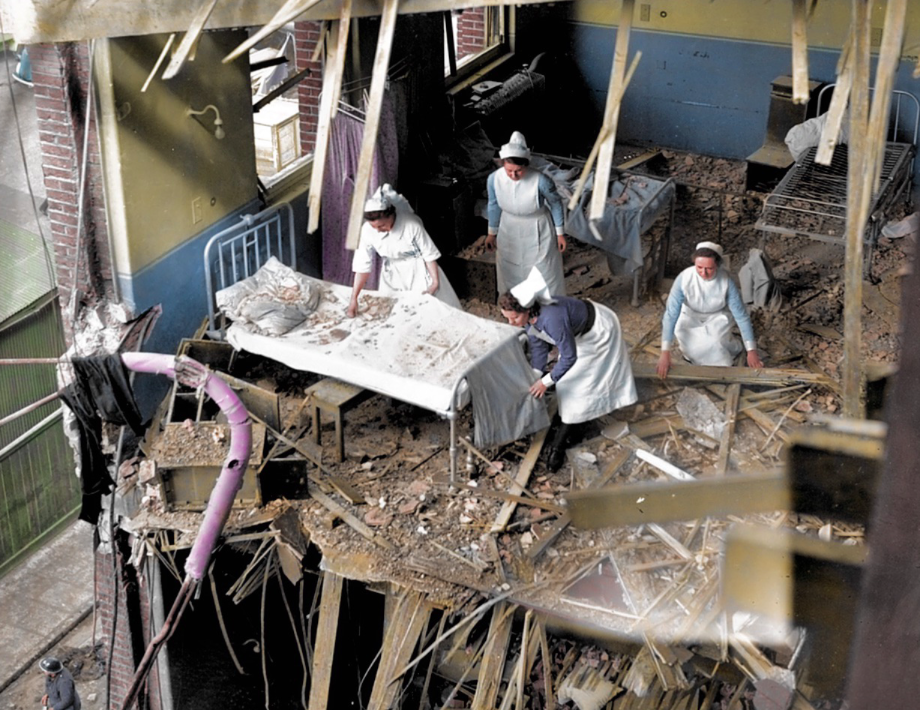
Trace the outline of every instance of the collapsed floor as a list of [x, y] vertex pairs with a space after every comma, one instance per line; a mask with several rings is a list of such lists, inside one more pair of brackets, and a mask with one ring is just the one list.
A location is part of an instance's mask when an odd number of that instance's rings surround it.
[[[639, 380], [639, 403], [590, 424], [569, 447], [567, 463], [552, 474], [539, 456], [545, 433], [483, 453], [464, 441], [458, 485], [450, 486], [448, 424], [433, 414], [383, 397], [371, 397], [345, 414], [345, 460], [337, 463], [331, 424], [321, 434], [322, 450], [313, 443], [309, 389], [319, 378], [194, 337], [183, 351], [240, 380], [276, 419], [260, 410], [253, 462], [214, 564], [216, 606], [250, 604], [248, 612], [221, 612], [248, 626], [261, 663], [249, 668], [277, 693], [277, 673], [287, 673], [285, 701], [321, 692], [334, 676], [334, 691], [370, 707], [491, 707], [668, 708], [750, 708], [756, 691], [780, 707], [837, 707], [847, 649], [816, 648], [790, 619], [743, 614], [726, 604], [720, 579], [725, 540], [732, 526], [743, 522], [862, 547], [862, 525], [783, 511], [585, 531], [570, 526], [564, 500], [570, 490], [630, 484], [666, 477], [635, 452], [645, 448], [699, 479], [780, 468], [792, 431], [840, 410], [837, 383], [842, 355], [843, 248], [793, 237], [767, 239], [753, 229], [762, 196], [744, 190], [744, 164], [662, 150], [644, 168], [677, 179], [679, 187], [667, 272], [676, 275], [699, 239], [720, 241], [739, 267], [750, 248], [764, 246], [785, 298], [782, 309], [752, 314], [765, 366], [800, 370], [804, 382], [778, 385]], [[153, 554], [177, 576], [227, 444], [222, 427], [197, 394], [177, 389], [167, 398], [142, 447], [141, 459], [120, 471], [119, 491], [135, 508], [120, 526], [135, 538], [134, 560]], [[615, 308], [636, 365], [656, 362], [663, 301], [652, 294], [636, 308], [629, 305], [631, 283], [610, 275], [601, 252], [575, 242], [564, 256], [570, 294], [594, 299]], [[897, 361], [900, 277], [910, 245], [883, 239], [874, 256], [863, 312], [865, 361]], [[335, 631], [344, 578], [385, 594], [385, 602], [353, 605], [354, 625], [378, 625], [353, 672], [369, 681], [357, 688], [340, 670], [342, 645], [361, 636]], [[267, 605], [278, 626], [291, 625], [297, 642], [268, 640]], [[241, 640], [223, 619], [213, 639], [224, 635], [238, 670]], [[497, 320], [495, 305], [467, 299], [466, 309]], [[283, 605], [272, 605], [266, 589], [272, 576], [289, 580], [279, 585]], [[460, 431], [470, 432], [469, 412], [463, 413]], [[257, 695], [263, 684], [249, 680]]]

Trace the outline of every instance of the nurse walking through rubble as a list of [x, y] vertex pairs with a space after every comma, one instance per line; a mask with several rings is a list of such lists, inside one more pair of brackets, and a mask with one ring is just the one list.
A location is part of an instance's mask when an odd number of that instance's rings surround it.
[[666, 378], [671, 365], [670, 347], [675, 335], [685, 358], [695, 365], [730, 366], [735, 356], [741, 352], [742, 346], [732, 334], [732, 317], [738, 325], [747, 354], [747, 362], [750, 367], [761, 369], [763, 364], [758, 354], [751, 320], [738, 288], [722, 265], [723, 251], [721, 246], [705, 240], [697, 244], [692, 256], [693, 264], [678, 275], [669, 293], [662, 325], [661, 355], [657, 367], [659, 377]]
[[440, 253], [418, 216], [414, 213], [406, 200], [385, 183], [366, 201], [364, 209], [364, 223], [361, 228], [359, 244], [353, 256], [352, 269], [354, 273], [353, 289], [347, 310], [348, 317], [355, 317], [358, 310], [358, 298], [370, 275], [374, 252], [382, 258], [379, 292], [387, 296], [402, 292], [426, 293], [453, 307], [462, 308], [454, 290], [437, 263]]
[[[617, 316], [611, 309], [589, 300], [551, 295], [540, 271], [534, 267], [529, 277], [501, 297], [499, 303], [503, 315], [509, 323], [526, 329], [531, 351], [531, 365], [543, 376], [531, 385], [530, 393], [540, 399], [550, 387], [555, 387], [561, 424], [557, 426], [551, 439], [547, 457], [549, 469], [555, 471], [561, 466], [565, 452], [565, 442], [572, 425], [588, 421], [636, 402], [637, 393], [626, 346]], [[559, 356], [555, 366], [543, 375], [552, 345], [558, 348]]]
[[485, 244], [489, 251], [497, 250], [496, 266], [498, 291], [500, 295], [525, 280], [533, 267], [537, 267], [542, 273], [552, 295], [566, 295], [561, 252], [567, 247], [564, 229], [564, 206], [552, 180], [546, 175], [529, 167], [531, 154], [522, 133], [515, 131], [507, 144], [503, 145], [498, 153], [504, 164], [488, 177], [488, 233]]

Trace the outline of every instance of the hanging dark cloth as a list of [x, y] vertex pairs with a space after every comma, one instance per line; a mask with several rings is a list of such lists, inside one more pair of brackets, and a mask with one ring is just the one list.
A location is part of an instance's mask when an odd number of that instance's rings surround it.
[[74, 370], [74, 382], [62, 391], [61, 398], [76, 416], [79, 439], [81, 467], [80, 473], [83, 496], [79, 518], [96, 525], [101, 510], [101, 497], [111, 491], [114, 484], [102, 448], [102, 421], [130, 426], [138, 436], [144, 433], [141, 416], [134, 398], [126, 368], [118, 354], [86, 358], [75, 358], [71, 360]]

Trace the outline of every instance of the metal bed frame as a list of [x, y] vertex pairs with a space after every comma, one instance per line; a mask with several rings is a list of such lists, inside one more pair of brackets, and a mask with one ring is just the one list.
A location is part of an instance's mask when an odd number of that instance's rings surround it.
[[[216, 292], [253, 275], [273, 256], [289, 267], [296, 269], [297, 256], [294, 239], [294, 215], [292, 207], [286, 202], [253, 215], [244, 215], [238, 223], [222, 231], [210, 238], [204, 250], [204, 267], [208, 305], [209, 327], [211, 331], [217, 331]], [[284, 239], [284, 217], [287, 217], [287, 240]]]
[[[218, 315], [216, 311], [216, 292], [252, 275], [270, 258], [274, 256], [291, 268], [296, 269], [297, 253], [294, 238], [294, 223], [293, 210], [289, 204], [284, 203], [265, 210], [255, 215], [245, 215], [239, 223], [213, 236], [208, 242], [204, 251], [204, 264], [209, 314], [210, 332], [223, 338], [223, 329], [218, 327]], [[471, 364], [454, 383], [450, 406], [447, 411], [432, 410], [450, 421], [450, 478], [452, 484], [455, 480], [457, 471], [458, 441], [457, 418], [463, 405], [461, 387], [470, 371], [483, 360], [505, 344], [506, 340]], [[287, 218], [287, 239], [283, 238], [285, 214]], [[511, 338], [524, 339], [524, 334], [514, 334]], [[360, 384], [367, 389], [374, 389]]]
[[[846, 244], [848, 146], [836, 145], [830, 166], [815, 164], [816, 147], [809, 148], [804, 156], [792, 166], [771, 194], [766, 198], [761, 215], [754, 227], [764, 232], [764, 242], [768, 233], [804, 237], [835, 244]], [[878, 191], [872, 195], [868, 220], [864, 234], [867, 268], [887, 213], [899, 198], [908, 199], [920, 122], [920, 102], [913, 94], [894, 89], [889, 129]], [[820, 115], [821, 109], [835, 84], [830, 84], [822, 88], [817, 100]], [[911, 141], [905, 143], [902, 137], [909, 137]]]

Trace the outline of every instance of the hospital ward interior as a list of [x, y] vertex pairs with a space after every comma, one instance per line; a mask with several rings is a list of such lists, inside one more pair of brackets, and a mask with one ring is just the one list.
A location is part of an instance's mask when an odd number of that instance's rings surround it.
[[194, 707], [527, 710], [853, 710], [914, 707], [917, 696], [920, 489], [914, 425], [920, 417], [919, 313], [917, 148], [920, 125], [920, 5], [903, 0], [280, 0], [0, 0], [7, 157], [27, 186], [7, 200], [0, 221], [0, 585], [69, 525], [91, 536], [90, 646], [68, 646], [68, 626], [7, 665], [0, 702], [32, 708], [41, 692], [36, 658], [62, 646], [85, 708], [175, 710]]

